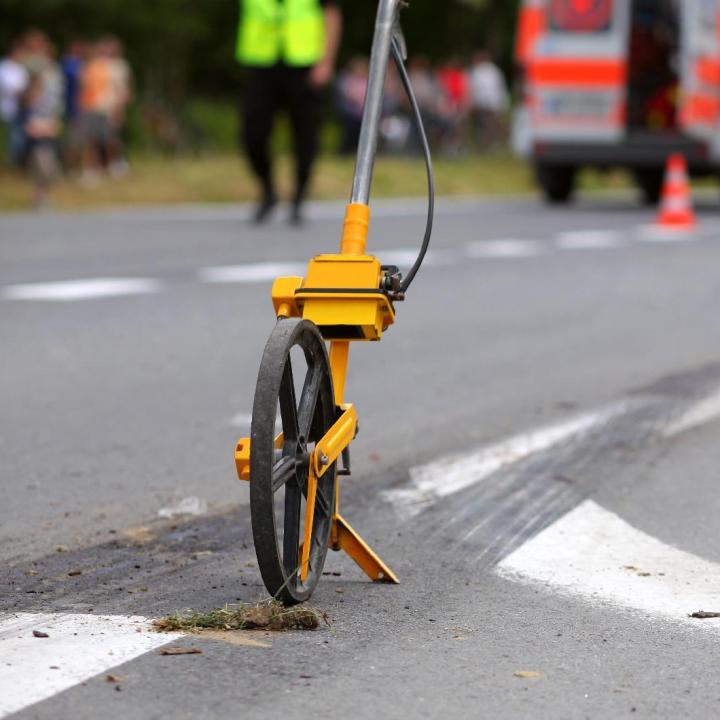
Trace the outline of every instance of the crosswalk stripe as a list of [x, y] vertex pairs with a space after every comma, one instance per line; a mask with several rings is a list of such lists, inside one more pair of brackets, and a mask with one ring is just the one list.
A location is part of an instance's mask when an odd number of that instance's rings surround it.
[[668, 426], [664, 432], [665, 437], [672, 437], [687, 431], [704, 425], [712, 422], [720, 418], [720, 388], [717, 391], [699, 401], [688, 409], [684, 414]]
[[141, 617], [104, 616], [72, 614], [41, 615], [23, 613], [0, 616], [0, 719], [10, 715], [170, 642], [182, 636], [175, 634], [161, 634], [148, 631], [148, 619]]
[[452, 495], [480, 482], [502, 469], [599, 427], [635, 407], [631, 401], [621, 401], [570, 419], [513, 436], [497, 443], [464, 454], [441, 458], [429, 464], [410, 469], [410, 484], [406, 487], [382, 492], [383, 498], [394, 505], [399, 515], [406, 518], [415, 516], [438, 499]]
[[680, 623], [692, 623], [699, 627], [720, 632], [720, 621], [697, 621], [688, 616], [701, 611], [718, 611], [720, 607], [720, 565], [671, 546], [635, 528], [613, 513], [601, 507], [592, 500], [587, 500], [505, 558], [497, 567], [497, 574], [512, 580], [543, 587], [549, 591], [579, 598], [594, 605], [604, 604], [644, 613]]

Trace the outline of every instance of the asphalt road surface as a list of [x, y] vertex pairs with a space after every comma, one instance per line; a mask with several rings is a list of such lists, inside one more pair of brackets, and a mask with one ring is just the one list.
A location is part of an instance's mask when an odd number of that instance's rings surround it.
[[[692, 235], [666, 235], [649, 226], [653, 216], [629, 198], [591, 198], [566, 210], [548, 209], [531, 200], [441, 202], [432, 253], [383, 343], [354, 348], [347, 398], [358, 407], [362, 431], [353, 447], [353, 478], [343, 480], [343, 511], [401, 578], [400, 586], [369, 584], [347, 556], [332, 553], [313, 601], [330, 619], [316, 632], [230, 634], [225, 639], [163, 636], [147, 631], [146, 620], [187, 608], [204, 609], [264, 599], [252, 546], [247, 487], [234, 477], [235, 440], [247, 432], [258, 361], [274, 320], [268, 292], [273, 276], [298, 273], [311, 255], [337, 248], [341, 206], [316, 204], [304, 229], [291, 229], [280, 219], [261, 231], [247, 226], [245, 208], [181, 208], [75, 215], [0, 217], [0, 715], [21, 718], [396, 718], [708, 718], [720, 716], [720, 619], [689, 617], [699, 611], [720, 612], [720, 311], [720, 218], [709, 200]], [[423, 229], [422, 202], [378, 203], [369, 246], [385, 262], [408, 267]], [[158, 649], [165, 644], [202, 649], [202, 654], [164, 657]], [[161, 517], [182, 505], [196, 513]]]

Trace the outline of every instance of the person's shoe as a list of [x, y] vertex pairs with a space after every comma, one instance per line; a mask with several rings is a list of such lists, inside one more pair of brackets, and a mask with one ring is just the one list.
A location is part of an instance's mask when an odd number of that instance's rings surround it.
[[257, 206], [253, 218], [253, 223], [257, 225], [265, 223], [270, 217], [277, 203], [277, 196], [273, 193], [265, 194]]

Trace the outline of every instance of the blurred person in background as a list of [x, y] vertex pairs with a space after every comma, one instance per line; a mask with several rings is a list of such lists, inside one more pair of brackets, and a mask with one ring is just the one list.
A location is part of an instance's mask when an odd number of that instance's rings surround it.
[[115, 107], [115, 95], [112, 64], [109, 53], [109, 46], [107, 42], [100, 41], [91, 45], [88, 52], [88, 59], [82, 69], [80, 80], [80, 91], [79, 140], [82, 150], [82, 168], [81, 183], [86, 186], [96, 185], [101, 180], [101, 174], [109, 163], [112, 140], [111, 116]]
[[133, 95], [133, 83], [131, 67], [124, 55], [124, 49], [120, 40], [115, 37], [109, 37], [105, 39], [107, 55], [109, 59], [112, 90], [112, 107], [110, 113], [110, 131], [108, 167], [111, 176], [118, 178], [126, 175], [129, 169], [128, 163], [124, 153], [124, 140], [126, 123], [127, 109]]
[[0, 118], [8, 127], [8, 161], [13, 166], [18, 167], [22, 164], [25, 153], [25, 134], [21, 112], [21, 100], [27, 89], [30, 79], [29, 74], [23, 63], [24, 49], [25, 44], [24, 38], [13, 41], [7, 56], [0, 60]]
[[474, 54], [470, 74], [470, 89], [473, 120], [479, 131], [480, 143], [481, 147], [488, 148], [496, 147], [502, 143], [505, 133], [505, 115], [509, 108], [509, 94], [506, 82], [501, 70], [494, 62], [489, 52], [485, 50], [479, 50]]
[[336, 56], [340, 40], [342, 19], [337, 0], [240, 0], [240, 10], [236, 57], [247, 69], [244, 103], [244, 145], [252, 168], [259, 182], [261, 195], [254, 217], [256, 224], [268, 219], [277, 203], [269, 145], [275, 117], [279, 110], [286, 110], [289, 115], [294, 138], [296, 173], [290, 220], [296, 225], [302, 222], [302, 204], [306, 197], [313, 164], [317, 154], [321, 121], [322, 91], [333, 79]]
[[60, 170], [58, 144], [62, 129], [62, 118], [64, 110], [65, 94], [64, 78], [60, 67], [56, 61], [54, 48], [45, 34], [39, 31], [32, 31], [26, 36], [25, 49], [27, 54], [25, 61], [30, 77], [27, 89], [22, 100], [24, 127], [27, 145], [26, 151], [27, 165], [34, 188], [34, 204], [37, 209], [42, 209], [48, 204], [51, 187], [58, 178]]
[[[430, 65], [428, 60], [423, 56], [419, 55], [411, 58], [408, 67], [409, 75], [429, 138], [438, 145], [444, 146], [448, 138], [453, 135], [454, 127], [454, 122], [451, 112], [451, 108], [446, 98], [444, 91]], [[409, 105], [405, 99], [406, 108], [409, 113]], [[418, 138], [416, 138], [416, 146], [420, 147]]]
[[412, 123], [410, 119], [410, 108], [395, 65], [391, 62], [387, 72], [383, 99], [382, 116], [380, 125], [379, 146], [382, 151], [393, 153], [401, 153], [408, 150], [409, 141], [412, 136]]
[[443, 91], [445, 107], [445, 113], [452, 121], [452, 128], [445, 141], [445, 151], [454, 154], [459, 154], [462, 149], [463, 139], [470, 108], [470, 96], [468, 78], [460, 58], [453, 57], [443, 63], [437, 74], [439, 84]]
[[66, 167], [71, 169], [79, 167], [81, 159], [82, 148], [80, 140], [80, 110], [81, 78], [87, 52], [87, 42], [77, 39], [70, 42], [60, 62], [65, 84], [65, 119], [66, 125], [65, 160]]
[[342, 137], [339, 152], [344, 155], [352, 154], [357, 150], [364, 107], [364, 101], [368, 83], [368, 74], [369, 64], [366, 58], [356, 57], [351, 60], [339, 75], [336, 85], [336, 110], [342, 129]]

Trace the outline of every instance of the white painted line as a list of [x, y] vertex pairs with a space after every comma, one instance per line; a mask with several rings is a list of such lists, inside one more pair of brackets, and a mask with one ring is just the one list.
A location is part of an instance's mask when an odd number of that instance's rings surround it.
[[720, 387], [716, 392], [689, 408], [682, 416], [668, 426], [664, 431], [665, 437], [673, 437], [682, 433], [688, 430], [696, 428], [714, 421], [720, 418]]
[[536, 241], [531, 240], [509, 239], [496, 239], [498, 240], [478, 241], [466, 244], [465, 253], [467, 257], [479, 259], [518, 259], [538, 256], [544, 252], [544, 248], [542, 244]]
[[556, 244], [559, 249], [566, 250], [588, 250], [611, 249], [619, 247], [623, 241], [623, 234], [617, 231], [605, 230], [588, 230], [586, 231], [577, 231], [565, 232], [558, 235], [556, 239]]
[[720, 565], [670, 546], [628, 524], [619, 517], [588, 500], [566, 515], [508, 556], [497, 566], [497, 572], [504, 577], [545, 587], [551, 591], [578, 597], [595, 605], [604, 603], [720, 632], [720, 622], [691, 620], [687, 615], [703, 610], [712, 612], [720, 610]]
[[306, 263], [259, 262], [232, 266], [209, 267], [200, 270], [198, 275], [200, 282], [216, 284], [251, 283], [268, 282], [282, 276], [301, 276], [305, 274], [307, 267]]
[[690, 242], [698, 239], [697, 233], [699, 227], [691, 229], [676, 229], [655, 225], [647, 225], [645, 226], [640, 226], [636, 229], [637, 235], [639, 240], [644, 242], [665, 243], [677, 243]]
[[[380, 260], [383, 265], [394, 265], [403, 268], [412, 266], [415, 262], [418, 256], [420, 248], [408, 248], [381, 250], [380, 249], [372, 253]], [[452, 264], [455, 260], [454, 256], [447, 252], [431, 251], [426, 254], [423, 264], [424, 267]]]
[[[285, 276], [305, 276], [307, 269], [307, 263], [258, 262], [239, 265], [210, 267], [201, 269], [198, 274], [200, 282], [214, 284], [256, 283], [272, 281], [278, 277]], [[383, 264], [403, 267], [410, 266], [415, 262], [419, 252], [419, 248], [402, 248], [400, 249], [378, 250], [375, 254]], [[452, 264], [454, 258], [451, 253], [430, 252], [426, 255], [424, 266], [434, 266]]]
[[[0, 719], [52, 696], [182, 636], [148, 632], [148, 619], [139, 617], [76, 615], [46, 615], [19, 614], [0, 616]], [[47, 638], [34, 637], [33, 630], [48, 634]]]
[[518, 435], [467, 454], [442, 458], [427, 465], [410, 469], [410, 487], [382, 492], [384, 499], [394, 504], [400, 516], [412, 517], [439, 498], [454, 494], [482, 481], [502, 469], [545, 450], [595, 429], [627, 411], [637, 403], [623, 401], [589, 413], [555, 424]]
[[9, 300], [67, 302], [154, 293], [159, 291], [162, 287], [161, 282], [155, 279], [141, 278], [94, 278], [89, 279], [55, 282], [22, 284], [6, 286], [0, 290], [0, 297]]

